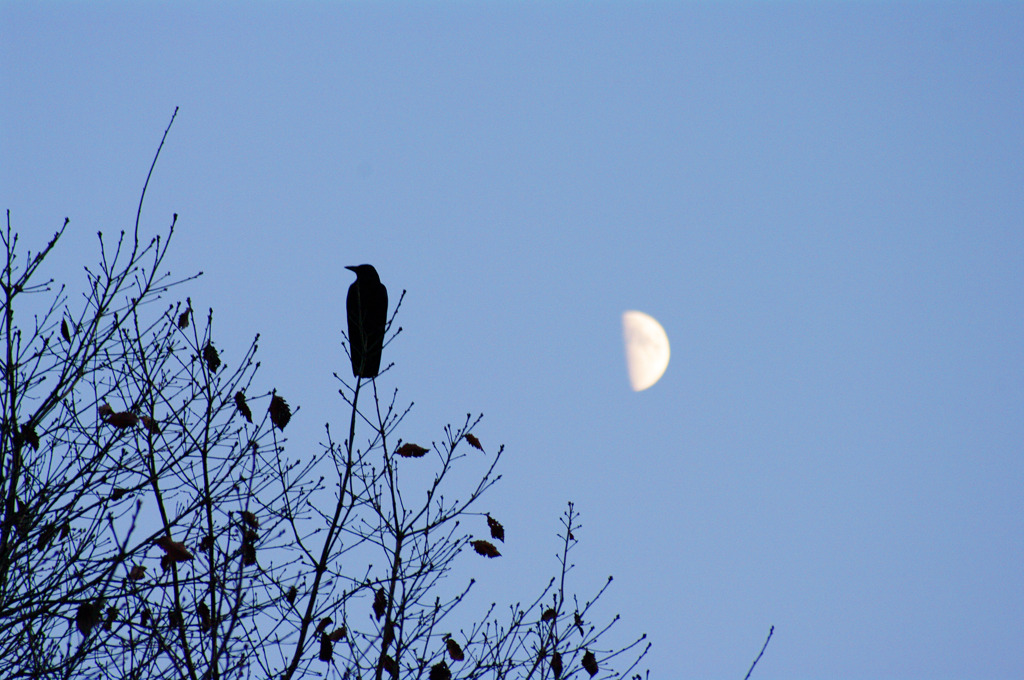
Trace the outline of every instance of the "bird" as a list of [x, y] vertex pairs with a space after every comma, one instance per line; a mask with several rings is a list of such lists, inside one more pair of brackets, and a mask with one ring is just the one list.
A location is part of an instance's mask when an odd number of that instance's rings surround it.
[[356, 281], [350, 285], [347, 297], [348, 334], [351, 352], [352, 369], [354, 377], [375, 378], [379, 372], [386, 324], [388, 300], [386, 287], [381, 283], [377, 272], [372, 265], [364, 264], [356, 266], [345, 266], [356, 274]]

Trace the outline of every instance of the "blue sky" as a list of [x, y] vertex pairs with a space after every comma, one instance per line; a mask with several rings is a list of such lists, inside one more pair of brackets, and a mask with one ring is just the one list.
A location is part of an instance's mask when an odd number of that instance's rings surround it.
[[[344, 419], [331, 372], [346, 370], [339, 343], [350, 264], [374, 263], [393, 297], [408, 289], [383, 388], [417, 404], [402, 436], [414, 442], [440, 438], [442, 424], [482, 410], [481, 440], [507, 445], [503, 481], [487, 503], [509, 533], [504, 556], [474, 573], [489, 599], [527, 599], [555, 568], [557, 516], [571, 499], [584, 516], [575, 578], [584, 595], [615, 574], [603, 611], [622, 614], [621, 633], [647, 632], [655, 645], [649, 660], [655, 677], [742, 678], [772, 623], [777, 629], [756, 678], [1019, 678], [1024, 672], [1024, 47], [1024, 4], [372, 3], [0, 3], [0, 196], [22, 238], [39, 245], [69, 216], [73, 224], [51, 274], [73, 280], [96, 254], [95, 231], [130, 227], [151, 156], [175, 106], [180, 110], [147, 195], [144, 224], [154, 234], [180, 214], [171, 260], [177, 273], [206, 272], [188, 292], [199, 309], [212, 306], [222, 354], [261, 332], [262, 381], [302, 408], [287, 432], [294, 452], [314, 451], [324, 422]], [[642, 393], [628, 389], [619, 323], [625, 309], [640, 309], [661, 321], [672, 343], [672, 362], [660, 383]]]

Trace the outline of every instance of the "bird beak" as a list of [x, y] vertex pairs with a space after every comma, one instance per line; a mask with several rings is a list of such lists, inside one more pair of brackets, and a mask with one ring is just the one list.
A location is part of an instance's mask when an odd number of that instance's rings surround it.
[[354, 272], [356, 271], [356, 266], [345, 266], [345, 268]]

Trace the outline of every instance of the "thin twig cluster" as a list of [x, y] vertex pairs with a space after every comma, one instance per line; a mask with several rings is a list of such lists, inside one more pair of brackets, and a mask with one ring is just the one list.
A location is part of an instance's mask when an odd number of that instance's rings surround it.
[[[530, 604], [468, 612], [473, 582], [460, 567], [501, 557], [506, 528], [481, 504], [499, 476], [503, 447], [487, 452], [476, 434], [482, 417], [469, 415], [428, 446], [399, 438], [408, 407], [399, 406], [397, 390], [385, 399], [378, 393], [379, 379], [338, 380], [344, 434], [339, 441], [327, 424], [321, 453], [306, 460], [285, 455], [284, 429], [296, 412], [275, 390], [257, 387], [257, 338], [239, 353], [216, 345], [212, 311], [197, 319], [190, 299], [174, 296], [197, 276], [174, 278], [165, 269], [176, 216], [163, 236], [145, 240], [138, 235], [144, 190], [134, 228], [112, 239], [99, 235], [99, 265], [88, 270], [81, 298], [53, 280], [39, 280], [44, 263], [69, 226], [67, 221], [39, 253], [22, 252], [9, 215], [2, 236], [0, 351], [2, 431], [0, 435], [0, 678], [292, 678], [319, 676], [370, 680], [394, 679], [631, 677], [649, 647], [643, 637], [621, 646], [605, 643], [618, 616], [601, 623], [595, 605], [612, 580], [585, 602], [572, 594], [567, 577], [580, 523], [571, 503], [563, 519], [557, 572]], [[387, 325], [390, 343], [401, 329], [393, 329], [401, 299]], [[464, 469], [480, 470], [467, 487]]]

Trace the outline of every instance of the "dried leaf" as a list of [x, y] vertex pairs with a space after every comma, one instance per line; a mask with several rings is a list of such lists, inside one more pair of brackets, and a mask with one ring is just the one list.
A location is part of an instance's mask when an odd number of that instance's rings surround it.
[[252, 413], [246, 402], [245, 396], [243, 391], [238, 391], [234, 398], [236, 407], [243, 417], [250, 423], [252, 423]]
[[382, 639], [381, 644], [383, 648], [387, 648], [394, 640], [394, 625], [389, 619], [385, 623], [382, 633]]
[[322, 634], [326, 629], [334, 620], [330, 617], [324, 617], [319, 622], [316, 630], [316, 634]]
[[112, 408], [106, 401], [98, 407], [98, 412], [101, 418], [104, 419], [115, 413]]
[[295, 586], [291, 586], [288, 591], [286, 597], [287, 602], [291, 605], [293, 605], [296, 599], [297, 595], [297, 589]]
[[177, 322], [178, 328], [184, 330], [189, 326], [189, 318], [192, 312], [189, 299], [189, 305], [179, 316]]
[[21, 431], [21, 439], [33, 448], [31, 449], [38, 451], [40, 441], [33, 424], [29, 422], [22, 426]]
[[557, 612], [554, 608], [549, 608], [542, 613], [541, 620], [543, 622], [547, 622], [554, 621], [557, 617]]
[[12, 518], [20, 536], [23, 540], [27, 538], [33, 523], [33, 518], [27, 506], [19, 499], [17, 502], [17, 509]]
[[203, 349], [203, 357], [210, 372], [215, 373], [221, 364], [218, 352], [212, 344], [212, 342], [208, 342]]
[[197, 607], [197, 611], [200, 619], [200, 628], [202, 632], [207, 632], [211, 629], [210, 613], [209, 609], [205, 602], [200, 602]]
[[212, 535], [206, 535], [200, 542], [200, 549], [204, 552], [208, 552], [214, 544], [214, 539]]
[[429, 675], [429, 680], [451, 680], [452, 676], [450, 670], [444, 660], [432, 666]]
[[283, 431], [290, 419], [291, 415], [291, 411], [286, 401], [275, 393], [272, 397], [269, 409], [270, 417], [273, 425]]
[[67, 539], [70, 535], [71, 530], [69, 522], [65, 522], [61, 527], [60, 538], [63, 539]]
[[140, 580], [144, 578], [147, 567], [142, 565], [133, 565], [129, 572], [128, 577], [129, 580], [136, 581]]
[[481, 451], [485, 451], [484, 450], [478, 438], [472, 434], [469, 433], [465, 434], [465, 438], [471, 446]]
[[104, 630], [110, 632], [112, 629], [113, 624], [116, 620], [118, 609], [112, 606], [108, 608], [106, 618], [103, 625]]
[[193, 556], [188, 550], [183, 543], [174, 541], [168, 536], [164, 535], [157, 538], [154, 542], [165, 551], [167, 557], [170, 561], [177, 562], [192, 560]]
[[88, 636], [94, 626], [98, 623], [101, 611], [101, 605], [98, 603], [87, 603], [80, 604], [76, 612], [76, 627], [84, 636]]
[[450, 636], [445, 639], [447, 651], [450, 657], [454, 661], [460, 661], [464, 660], [464, 655], [463, 651], [456, 641]]
[[49, 546], [49, 545], [57, 531], [56, 526], [52, 523], [48, 523], [40, 533], [37, 541], [36, 550], [42, 550]]
[[333, 642], [337, 642], [347, 637], [347, 628], [344, 624], [341, 627], [336, 629], [329, 634], [329, 639]]
[[594, 654], [588, 650], [585, 653], [582, 659], [582, 665], [591, 677], [595, 676], [599, 671], [598, 665]]
[[113, 413], [107, 417], [105, 422], [110, 425], [117, 428], [124, 429], [134, 427], [138, 422], [138, 417], [131, 413], [126, 411], [126, 412]]
[[66, 342], [70, 342], [71, 338], [69, 327], [67, 323], [66, 319], [62, 319], [61, 326], [61, 334], [63, 338]]
[[322, 661], [331, 663], [333, 655], [333, 642], [327, 637], [322, 637], [320, 641], [320, 646], [318, 658]]
[[242, 546], [242, 564], [245, 566], [252, 566], [257, 564], [256, 549], [253, 543], [249, 542], [244, 542]]
[[430, 450], [413, 443], [405, 443], [397, 449], [396, 454], [402, 457], [411, 458], [417, 458], [422, 457]]
[[123, 488], [115, 487], [112, 492], [110, 498], [113, 501], [117, 501], [124, 497], [129, 491]]
[[561, 656], [557, 651], [553, 653], [550, 664], [553, 673], [556, 680], [559, 680], [563, 671]]
[[475, 540], [470, 542], [476, 552], [481, 555], [491, 558], [500, 557], [500, 553], [493, 544], [483, 540]]
[[143, 424], [150, 433], [156, 435], [158, 435], [162, 432], [158, 424], [153, 418], [146, 416], [141, 416], [140, 419]]
[[504, 529], [502, 524], [487, 514], [487, 523], [490, 530], [491, 537], [503, 542], [504, 542]]
[[240, 513], [245, 523], [254, 528], [259, 528], [260, 525], [258, 519], [255, 514], [249, 511], [243, 511]]
[[585, 636], [584, 628], [582, 619], [578, 611], [574, 613], [574, 625], [580, 630], [581, 636]]
[[383, 587], [380, 587], [375, 594], [373, 606], [373, 610], [377, 619], [382, 618], [386, 610], [387, 604], [387, 596]]

